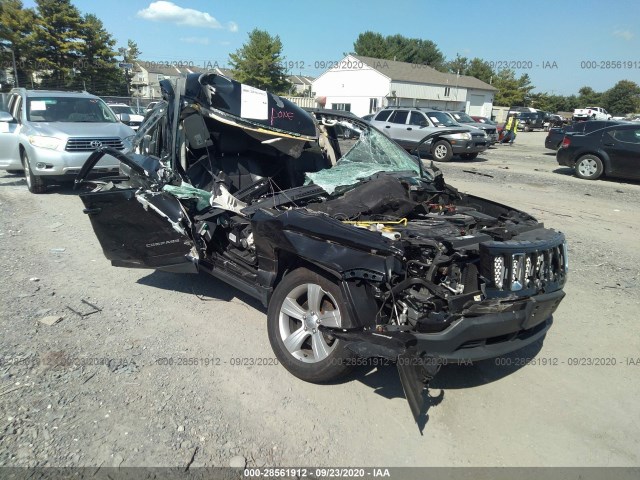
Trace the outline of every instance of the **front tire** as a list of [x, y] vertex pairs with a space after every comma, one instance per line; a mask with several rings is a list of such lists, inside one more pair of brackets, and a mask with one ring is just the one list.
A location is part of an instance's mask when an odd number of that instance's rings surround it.
[[588, 154], [580, 157], [577, 161], [574, 167], [575, 174], [580, 178], [588, 180], [594, 180], [600, 177], [603, 172], [603, 164], [600, 158], [592, 154]]
[[446, 162], [450, 161], [453, 156], [453, 151], [451, 146], [448, 142], [444, 140], [440, 140], [434, 144], [431, 152], [434, 160], [442, 162]]
[[298, 268], [286, 276], [276, 288], [269, 304], [267, 324], [269, 340], [276, 357], [289, 372], [306, 382], [321, 383], [336, 380], [351, 370], [352, 360], [355, 355], [346, 348], [343, 341], [319, 330], [317, 326], [339, 327], [347, 323], [347, 314], [346, 303], [338, 286], [323, 276], [304, 268]]
[[32, 193], [37, 194], [44, 193], [47, 187], [46, 183], [42, 177], [37, 175], [33, 174], [27, 153], [23, 151], [21, 155], [22, 162], [24, 169], [24, 173], [28, 189]]

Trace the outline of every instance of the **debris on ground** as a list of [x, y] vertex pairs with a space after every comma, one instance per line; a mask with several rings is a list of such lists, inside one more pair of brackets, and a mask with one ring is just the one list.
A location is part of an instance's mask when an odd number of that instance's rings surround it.
[[60, 315], [53, 315], [51, 316], [47, 316], [40, 319], [39, 322], [45, 325], [52, 326], [60, 322], [64, 317]]

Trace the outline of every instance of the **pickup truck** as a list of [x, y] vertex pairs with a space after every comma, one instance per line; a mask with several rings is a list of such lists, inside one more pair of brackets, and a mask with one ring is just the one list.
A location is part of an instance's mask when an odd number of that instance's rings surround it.
[[607, 120], [611, 119], [611, 115], [603, 108], [599, 107], [588, 107], [581, 109], [575, 109], [573, 115], [573, 121], [596, 120]]

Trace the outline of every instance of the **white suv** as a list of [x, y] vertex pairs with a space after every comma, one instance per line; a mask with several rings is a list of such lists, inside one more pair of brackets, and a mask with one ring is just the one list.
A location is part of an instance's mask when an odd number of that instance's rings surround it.
[[144, 115], [137, 114], [131, 106], [125, 104], [115, 103], [116, 104], [109, 103], [108, 105], [111, 109], [116, 115], [119, 120], [126, 125], [130, 126], [132, 129], [137, 131], [144, 119]]
[[[121, 150], [125, 149], [125, 139], [136, 134], [133, 130], [119, 121], [103, 100], [85, 92], [68, 92], [28, 90], [19, 88], [12, 90], [7, 112], [0, 112], [0, 168], [13, 173], [24, 171], [28, 188], [33, 193], [44, 193], [48, 183], [72, 181], [90, 154], [99, 147], [108, 146]], [[105, 156], [91, 173], [95, 175], [119, 172], [119, 162], [111, 156]]]

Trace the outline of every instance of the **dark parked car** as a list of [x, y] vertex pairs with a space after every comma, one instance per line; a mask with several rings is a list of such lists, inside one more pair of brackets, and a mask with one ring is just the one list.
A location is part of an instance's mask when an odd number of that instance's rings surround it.
[[583, 121], [574, 123], [561, 128], [551, 128], [548, 133], [547, 137], [545, 137], [545, 147], [549, 149], [556, 150], [559, 148], [566, 134], [580, 133], [587, 133], [618, 123], [610, 120], [593, 120], [591, 121]]
[[[552, 315], [564, 296], [563, 287], [567, 278], [567, 250], [563, 233], [546, 228], [526, 212], [460, 192], [445, 183], [439, 169], [429, 168], [367, 122], [347, 112], [328, 110], [305, 111], [284, 99], [214, 74], [191, 74], [182, 79], [161, 81], [164, 100], [159, 102], [134, 138], [134, 151], [126, 153], [105, 147], [90, 156], [75, 182], [80, 187], [86, 174], [107, 152], [121, 160], [121, 177], [94, 183], [94, 190], [79, 195], [104, 252], [114, 266], [186, 272], [205, 271], [251, 296], [268, 306], [266, 331], [275, 354], [286, 369], [304, 381], [321, 382], [332, 381], [349, 370], [354, 358], [383, 358], [396, 364], [414, 416], [420, 413], [424, 385], [446, 361], [489, 359], [541, 340], [552, 325]], [[341, 140], [336, 133], [337, 124], [358, 131], [358, 140]], [[252, 345], [242, 344], [243, 351], [250, 353]]]
[[546, 129], [563, 127], [567, 123], [562, 116], [555, 114], [548, 114], [545, 118], [544, 124]]
[[518, 112], [518, 116], [519, 124], [518, 130], [527, 132], [532, 131], [536, 129], [544, 129], [544, 114], [541, 112]]
[[[594, 180], [604, 175], [615, 177], [634, 179], [640, 179], [640, 125], [602, 121], [609, 125], [586, 134], [566, 134], [556, 155], [557, 161], [560, 165], [572, 167], [579, 178]], [[596, 123], [592, 121], [587, 123]]]

